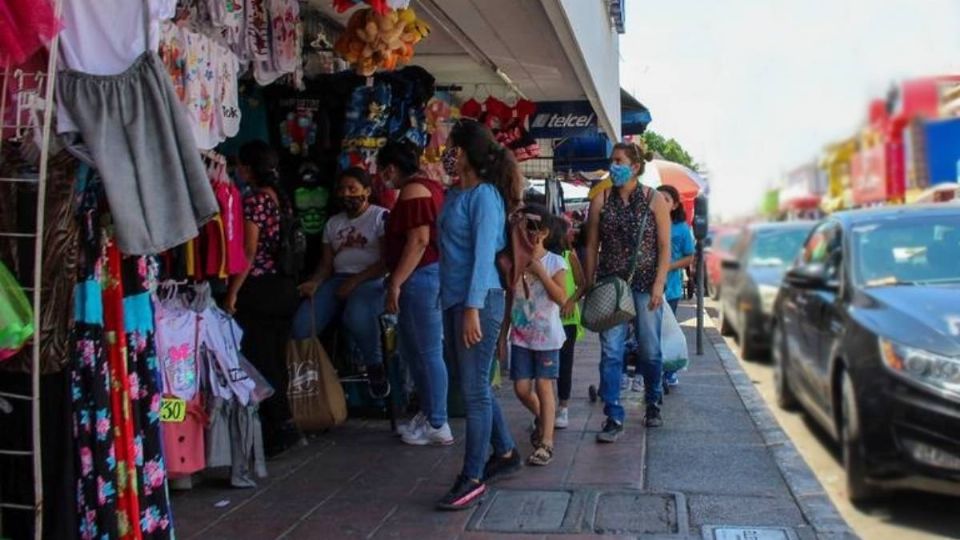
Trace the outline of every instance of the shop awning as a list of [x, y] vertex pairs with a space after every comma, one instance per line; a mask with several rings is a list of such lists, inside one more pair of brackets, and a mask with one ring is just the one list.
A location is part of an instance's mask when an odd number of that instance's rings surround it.
[[[575, 0], [413, 0], [411, 5], [432, 28], [432, 33], [417, 46], [413, 63], [424, 67], [442, 84], [462, 84], [466, 95], [508, 97], [512, 92], [535, 102], [587, 100], [596, 112], [599, 127], [613, 139], [620, 139], [619, 39], [606, 2]], [[329, 0], [311, 0], [311, 5], [342, 24], [349, 18], [350, 13], [336, 14]]]

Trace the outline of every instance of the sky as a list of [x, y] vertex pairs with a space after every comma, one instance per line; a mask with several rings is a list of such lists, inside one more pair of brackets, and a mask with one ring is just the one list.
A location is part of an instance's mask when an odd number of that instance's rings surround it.
[[893, 82], [917, 76], [960, 72], [960, 0], [627, 0], [626, 34], [621, 38], [621, 85], [650, 109], [653, 121], [648, 128], [678, 140], [710, 172], [711, 212], [726, 218], [749, 214], [757, 209], [763, 192], [787, 171], [816, 158], [826, 144], [853, 135], [865, 121], [869, 99], [884, 97]]

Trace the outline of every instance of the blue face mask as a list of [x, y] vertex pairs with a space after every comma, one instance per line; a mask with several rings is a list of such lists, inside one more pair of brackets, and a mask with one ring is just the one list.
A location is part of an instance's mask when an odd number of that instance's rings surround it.
[[626, 184], [631, 178], [633, 173], [632, 169], [629, 165], [619, 164], [612, 164], [609, 170], [612, 183], [615, 187], [620, 187]]

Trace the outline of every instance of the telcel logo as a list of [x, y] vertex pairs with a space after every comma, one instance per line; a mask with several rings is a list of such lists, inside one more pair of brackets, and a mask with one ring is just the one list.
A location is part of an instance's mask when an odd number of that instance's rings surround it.
[[590, 127], [593, 123], [595, 117], [594, 113], [581, 115], [572, 113], [567, 114], [557, 113], [543, 113], [537, 115], [534, 119], [531, 125], [534, 128], [571, 128]]

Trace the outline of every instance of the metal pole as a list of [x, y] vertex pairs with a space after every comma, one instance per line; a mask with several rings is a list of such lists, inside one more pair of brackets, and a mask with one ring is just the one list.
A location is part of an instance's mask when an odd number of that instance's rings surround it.
[[703, 240], [697, 240], [696, 249], [696, 268], [697, 310], [697, 325], [696, 348], [696, 353], [699, 357], [703, 355], [704, 312], [704, 277], [705, 269], [703, 253]]

